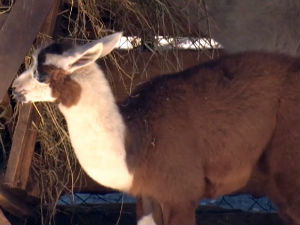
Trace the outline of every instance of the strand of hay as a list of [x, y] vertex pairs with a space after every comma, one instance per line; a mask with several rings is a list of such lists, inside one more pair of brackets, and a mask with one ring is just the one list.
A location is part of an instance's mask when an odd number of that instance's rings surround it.
[[[137, 37], [129, 41], [135, 49], [139, 49], [141, 53], [147, 51], [165, 56], [163, 62], [166, 67], [170, 67], [170, 72], [175, 65], [177, 71], [183, 69], [175, 62], [167, 59], [166, 48], [160, 48], [157, 37], [161, 36], [168, 37], [170, 42], [168, 47], [168, 51], [173, 51], [174, 56], [178, 55], [178, 50], [176, 40], [171, 40], [176, 37], [180, 37], [186, 30], [185, 22], [190, 23], [187, 9], [177, 9], [170, 0], [105, 0], [101, 1], [91, 0], [65, 0], [65, 6], [68, 11], [61, 15], [67, 24], [64, 29], [69, 32], [59, 35], [62, 39], [72, 39], [81, 42], [85, 42], [94, 39], [100, 38], [114, 31], [123, 31], [125, 36]], [[112, 55], [108, 55], [108, 60], [113, 62], [120, 74], [120, 79], [124, 80], [124, 84], [129, 84], [124, 86], [129, 95], [132, 90], [133, 82], [135, 78], [132, 74], [129, 74], [118, 64], [122, 59], [115, 50]], [[206, 33], [210, 33], [207, 11], [203, 2], [200, 0], [196, 10], [199, 15], [199, 20], [207, 21], [208, 29]], [[187, 34], [189, 39], [193, 43], [196, 50], [200, 50], [201, 46], [196, 44], [196, 39], [203, 36], [200, 31], [191, 29]], [[128, 55], [133, 62], [132, 65], [137, 65], [134, 58], [129, 50]], [[212, 59], [215, 53], [213, 51], [210, 53], [204, 52], [209, 55]], [[144, 76], [145, 72], [139, 74], [139, 76]], [[138, 38], [141, 38], [141, 46], [139, 43]], [[140, 68], [135, 68], [135, 70], [140, 70]]]
[[1, 103], [0, 104], [0, 168], [2, 171], [5, 167], [6, 169], [7, 160], [7, 156], [9, 152], [8, 149], [10, 149], [11, 145], [11, 138], [10, 138], [12, 131], [9, 131], [9, 127], [15, 121], [12, 113], [12, 107], [10, 103], [11, 102], [3, 102]]

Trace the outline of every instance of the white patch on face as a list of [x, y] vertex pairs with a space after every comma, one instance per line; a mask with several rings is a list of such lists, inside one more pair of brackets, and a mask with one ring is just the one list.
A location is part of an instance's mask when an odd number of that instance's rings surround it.
[[66, 54], [61, 55], [53, 54], [46, 54], [46, 58], [44, 63], [42, 64], [47, 65], [53, 65], [58, 68], [60, 68], [66, 71], [70, 70], [69, 69], [70, 59], [71, 57], [66, 55]]
[[152, 213], [149, 214], [144, 216], [138, 220], [137, 224], [140, 225], [156, 225], [155, 221], [154, 221]]
[[42, 83], [37, 81], [33, 76], [33, 75], [36, 70], [37, 65], [36, 64], [36, 59], [35, 62], [32, 67], [27, 70], [21, 74], [18, 78], [15, 79], [12, 85], [14, 89], [14, 93], [16, 93], [16, 96], [22, 96], [22, 101], [25, 102], [40, 102], [45, 101], [54, 102], [56, 98], [53, 98], [51, 93], [51, 89], [48, 84]]

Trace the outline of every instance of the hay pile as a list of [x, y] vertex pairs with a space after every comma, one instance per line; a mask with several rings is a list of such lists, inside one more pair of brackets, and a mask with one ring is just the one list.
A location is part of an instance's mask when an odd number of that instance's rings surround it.
[[[94, 0], [64, 0], [62, 6], [57, 27], [55, 31], [55, 39], [60, 40], [70, 40], [79, 43], [83, 43], [93, 39], [99, 38], [115, 31], [124, 31], [124, 35], [133, 37], [130, 42], [135, 50], [126, 51], [121, 54], [120, 51], [115, 51], [104, 59], [102, 65], [113, 87], [115, 76], [122, 84], [128, 96], [136, 84], [136, 77], [147, 79], [147, 69], [138, 67], [137, 58], [145, 52], [150, 52], [150, 58], [155, 55], [159, 55], [164, 59], [160, 65], [172, 71], [182, 69], [178, 60], [169, 60], [167, 56], [171, 54], [176, 58], [178, 54], [178, 50], [174, 41], [170, 42], [168, 49], [168, 55], [164, 48], [160, 47], [156, 37], [160, 36], [171, 37], [183, 37], [183, 33], [192, 40], [196, 37], [201, 37], [202, 35], [199, 31], [191, 29], [187, 26], [188, 12], [184, 12], [184, 9], [180, 10], [166, 0], [104, 0], [100, 1]], [[73, 171], [78, 171], [79, 166], [73, 153], [66, 128], [65, 121], [54, 104], [40, 103], [35, 105], [36, 110], [41, 122], [36, 125], [38, 132], [36, 151], [33, 158], [32, 165], [31, 180], [38, 183], [39, 188], [41, 192], [41, 209], [47, 209], [47, 219], [41, 223], [49, 223], [49, 219], [54, 211], [57, 200], [62, 193], [71, 193], [73, 185], [77, 185], [83, 181], [79, 179], [80, 173]], [[205, 20], [206, 16], [206, 12], [200, 0], [198, 7], [199, 18]], [[24, 67], [28, 67], [31, 62], [30, 57], [26, 57]], [[37, 40], [39, 44], [44, 37], [41, 34]], [[123, 67], [125, 63], [130, 70]], [[112, 65], [115, 71], [110, 70]], [[117, 76], [111, 74], [118, 72]], [[212, 51], [210, 57], [215, 53]]]
[[11, 144], [11, 140], [12, 132], [11, 126], [8, 126], [14, 123], [15, 121], [15, 117], [13, 117], [13, 111], [8, 96], [5, 96], [4, 100], [1, 102], [0, 107], [0, 173], [4, 173], [6, 166], [8, 156], [8, 152], [10, 148]]

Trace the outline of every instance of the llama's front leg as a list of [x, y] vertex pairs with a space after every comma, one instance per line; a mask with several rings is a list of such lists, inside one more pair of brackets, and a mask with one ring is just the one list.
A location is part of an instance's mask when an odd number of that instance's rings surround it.
[[137, 216], [137, 224], [140, 225], [163, 225], [163, 219], [161, 207], [159, 203], [153, 199], [149, 197], [143, 196], [137, 198], [137, 208], [136, 212]]
[[164, 224], [172, 225], [179, 225], [177, 224], [186, 225], [195, 225], [196, 223], [195, 211], [196, 207], [196, 203], [194, 202], [182, 202], [178, 203], [165, 203], [160, 205], [162, 206], [163, 220]]

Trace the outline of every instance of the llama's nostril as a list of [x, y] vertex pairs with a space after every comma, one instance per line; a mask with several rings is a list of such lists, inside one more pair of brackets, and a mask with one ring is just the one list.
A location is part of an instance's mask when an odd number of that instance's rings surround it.
[[19, 91], [16, 87], [12, 87], [12, 92], [13, 94], [17, 94], [20, 93], [20, 89]]
[[17, 92], [15, 87], [12, 87], [12, 93], [14, 96]]
[[12, 91], [16, 91], [17, 87], [18, 89], [18, 84], [17, 86], [14, 82], [11, 87], [12, 89]]
[[23, 91], [22, 87], [18, 86], [20, 85], [13, 84], [11, 88], [13, 93], [21, 93]]
[[17, 101], [24, 102], [26, 101], [25, 95], [27, 92], [23, 90], [21, 91], [15, 90], [17, 89], [13, 87], [12, 90], [12, 92], [13, 98], [17, 100]]

